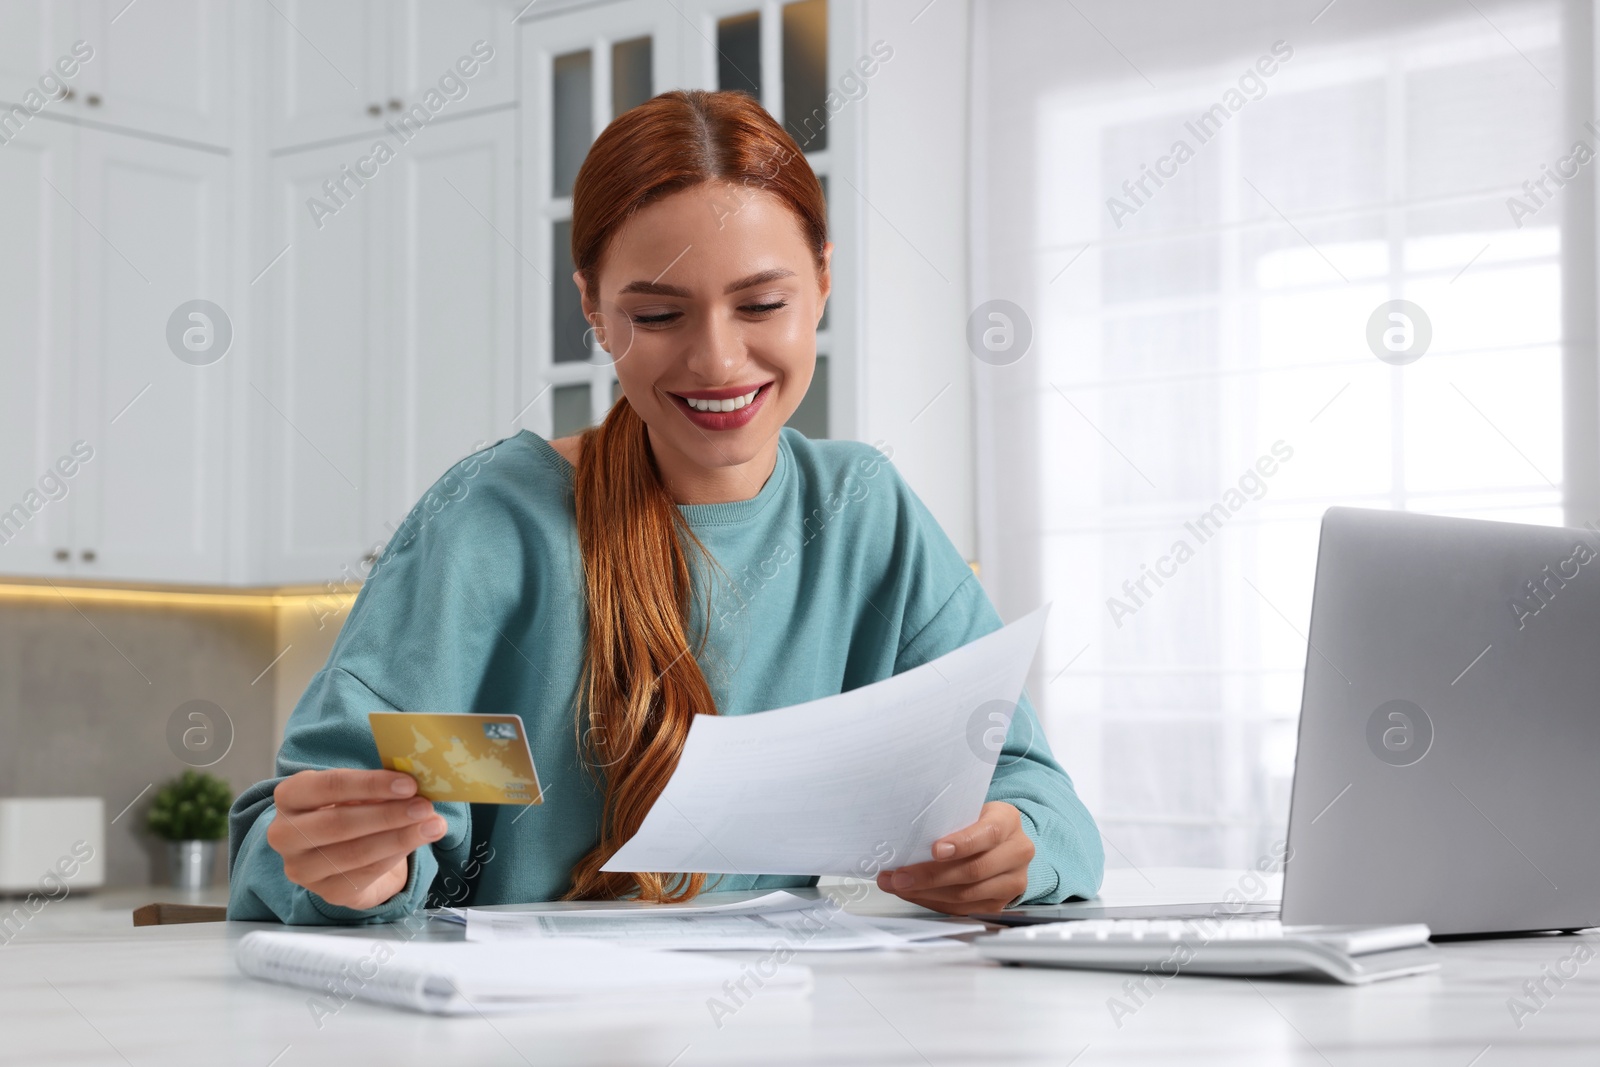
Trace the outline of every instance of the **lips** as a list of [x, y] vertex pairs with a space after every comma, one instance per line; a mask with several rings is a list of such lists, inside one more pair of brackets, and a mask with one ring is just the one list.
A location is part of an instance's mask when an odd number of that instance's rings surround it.
[[696, 400], [724, 400], [737, 398], [754, 392], [763, 386], [771, 384], [771, 379], [763, 382], [757, 382], [741, 385], [735, 385], [702, 390], [680, 391], [673, 394], [674, 395]]
[[[734, 386], [708, 390], [699, 390], [686, 393], [668, 393], [674, 405], [695, 425], [706, 430], [732, 430], [748, 424], [765, 404], [772, 382], [756, 385]], [[730, 408], [728, 410], [701, 410], [708, 405]], [[741, 405], [733, 407], [738, 401], [754, 393], [753, 397]]]

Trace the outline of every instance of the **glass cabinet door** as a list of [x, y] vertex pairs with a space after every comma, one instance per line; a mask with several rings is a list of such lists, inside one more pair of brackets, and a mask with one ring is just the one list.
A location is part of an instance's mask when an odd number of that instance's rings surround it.
[[[819, 178], [826, 198], [829, 193], [828, 119], [828, 0], [795, 0], [789, 3], [724, 2], [699, 4], [702, 34], [686, 36], [686, 48], [703, 55], [690, 57], [689, 67], [707, 79], [707, 88], [748, 92], [782, 123], [804, 153]], [[818, 330], [818, 357], [812, 385], [789, 423], [810, 438], [827, 438], [830, 430], [830, 317], [826, 309]]]
[[596, 135], [617, 115], [670, 87], [670, 72], [676, 65], [682, 19], [667, 3], [630, 0], [548, 17], [531, 14], [523, 18], [523, 242], [522, 370], [519, 425], [551, 438], [570, 435], [603, 419], [617, 393], [610, 361], [584, 319], [571, 256], [571, 190], [579, 168]]

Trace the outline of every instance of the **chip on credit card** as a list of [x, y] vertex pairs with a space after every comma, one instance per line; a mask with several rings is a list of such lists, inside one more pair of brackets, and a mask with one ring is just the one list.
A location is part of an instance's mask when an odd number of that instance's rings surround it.
[[369, 720], [383, 767], [412, 775], [418, 782], [418, 795], [433, 801], [506, 804], [542, 804], [542, 794], [521, 719], [514, 715], [459, 713], [369, 712]]

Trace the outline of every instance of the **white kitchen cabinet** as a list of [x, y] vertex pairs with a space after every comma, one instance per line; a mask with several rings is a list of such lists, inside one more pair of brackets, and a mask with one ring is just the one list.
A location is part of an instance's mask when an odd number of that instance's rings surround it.
[[[0, 149], [0, 202], [9, 206], [0, 216], [0, 364], [4, 369], [0, 398], [0, 573], [46, 576], [70, 574], [73, 560], [72, 499], [80, 484], [70, 458], [74, 435], [70, 405], [73, 386], [74, 319], [71, 313], [74, 288], [72, 242], [78, 221], [68, 201], [73, 195], [77, 129], [67, 124], [33, 121]], [[66, 496], [51, 473], [62, 456], [75, 476], [59, 479]]]
[[[229, 303], [228, 162], [226, 155], [86, 128], [78, 136], [74, 199], [78, 214], [72, 306], [76, 329], [75, 433], [95, 448], [95, 460], [84, 465], [73, 499], [77, 576], [125, 580], [220, 582], [226, 578], [226, 466], [230, 444], [227, 377], [233, 364], [220, 346], [182, 360], [169, 343], [169, 321], [180, 306], [194, 300]], [[221, 345], [228, 328], [226, 322], [211, 322], [213, 345]]]
[[516, 230], [516, 116], [503, 111], [431, 128], [396, 160], [390, 229], [395, 239], [386, 304], [391, 335], [378, 375], [387, 389], [393, 421], [383, 454], [394, 464], [386, 521], [397, 525], [414, 502], [454, 463], [476, 448], [513, 434], [517, 253], [509, 241]]
[[78, 36], [95, 49], [94, 58], [83, 64], [71, 113], [77, 117], [138, 132], [217, 146], [230, 144], [230, 119], [232, 48], [231, 20], [237, 15], [235, 0], [141, 0], [133, 5], [126, 0], [78, 0]]
[[[605, 412], [614, 394], [610, 366], [589, 360], [564, 258], [571, 175], [593, 136], [620, 110], [674, 84], [701, 84], [710, 58], [722, 0], [688, 3], [682, 13], [646, 0], [575, 6], [547, 13], [489, 0], [247, 0], [82, 0], [52, 5], [0, 0], [0, 97], [24, 91], [80, 38], [97, 50], [73, 81], [73, 93], [0, 136], [0, 204], [25, 208], [0, 215], [0, 564], [0, 574], [244, 586], [338, 582], [356, 577], [428, 487], [467, 452], [528, 426], [545, 433]], [[233, 313], [231, 351], [216, 362], [178, 358], [167, 335], [179, 305], [203, 298]], [[81, 440], [95, 451], [76, 466], [65, 493], [5, 527], [6, 516]], [[426, 124], [403, 135], [395, 126], [435, 89], [447, 99]]]
[[[225, 302], [230, 279], [227, 130], [232, 9], [222, 0], [152, 0], [134, 7], [112, 0], [80, 0], [76, 3], [6, 5], [0, 55], [0, 92], [17, 97], [51, 73], [67, 88], [25, 119], [12, 112], [14, 129], [0, 162], [1, 203], [27, 206], [0, 219], [0, 271], [6, 275], [3, 356], [6, 375], [2, 493], [45, 502], [0, 557], [5, 574], [133, 581], [219, 582], [225, 578], [227, 425], [225, 365], [198, 367], [179, 361], [166, 344], [166, 320], [180, 303], [202, 297]], [[52, 469], [65, 485], [62, 499], [51, 501], [39, 486], [55, 486]]]
[[[336, 582], [364, 573], [363, 559], [389, 538], [427, 488], [454, 463], [475, 448], [513, 433], [516, 250], [508, 243], [515, 226], [515, 117], [509, 113], [493, 113], [427, 129], [379, 166], [361, 141], [292, 153], [274, 160], [270, 184], [273, 224], [269, 245], [289, 250], [259, 283], [262, 331], [251, 382], [269, 470], [260, 581], [288, 584]], [[374, 172], [331, 213], [312, 214], [307, 201], [331, 205], [322, 184], [348, 167], [351, 173]]]
[[119, 580], [216, 582], [224, 579], [225, 518], [223, 469], [228, 447], [225, 365], [198, 367], [179, 360], [167, 346], [167, 318], [183, 301], [219, 297], [229, 280], [225, 156], [60, 122], [35, 120], [0, 153], [0, 198], [32, 208], [0, 216], [5, 280], [0, 317], [7, 386], [0, 394], [0, 466], [8, 542], [0, 550], [0, 565], [7, 574]]
[[[486, 0], [275, 0], [267, 32], [271, 148], [278, 149], [314, 145], [333, 140], [383, 135], [386, 124], [402, 119], [434, 89], [442, 103], [423, 121], [515, 100], [512, 11]], [[460, 75], [459, 61], [472, 71], [471, 77]]]
[[315, 143], [379, 131], [389, 103], [389, 22], [385, 0], [273, 0], [265, 14], [267, 51], [267, 102], [270, 145], [274, 148]]
[[[400, 0], [387, 6], [390, 19], [390, 94], [408, 108], [423, 100], [428, 92], [438, 89], [448, 102], [440, 112], [441, 116], [514, 102], [517, 94], [514, 7], [501, 0]], [[440, 82], [453, 73], [464, 86], [460, 91]], [[463, 69], [472, 71], [470, 76], [461, 75]]]
[[250, 365], [249, 400], [266, 484], [257, 487], [264, 505], [258, 524], [260, 581], [271, 583], [318, 582], [335, 579], [381, 537], [384, 471], [379, 457], [387, 427], [380, 384], [392, 359], [388, 352], [391, 322], [386, 314], [386, 260], [394, 237], [390, 228], [395, 176], [386, 169], [342, 201], [335, 214], [313, 216], [307, 202], [331, 203], [323, 183], [359, 161], [366, 150], [345, 143], [279, 157], [272, 162], [263, 205], [270, 231], [262, 248], [288, 251], [258, 282], [259, 347]]
[[41, 88], [40, 78], [58, 78], [64, 85], [75, 86], [77, 77], [63, 79], [53, 65], [63, 57], [71, 58], [71, 46], [77, 38], [77, 12], [73, 3], [42, 3], [37, 0], [0, 0], [0, 26], [5, 29], [0, 35], [0, 100], [9, 104], [18, 103], [32, 89], [43, 96], [54, 90], [54, 82], [49, 81]]
[[0, 1], [0, 102], [30, 102], [37, 110], [27, 119], [12, 112], [10, 129], [43, 115], [116, 128], [167, 139], [216, 146], [228, 145], [231, 98], [230, 45], [235, 7], [226, 0], [84, 0], [44, 3], [33, 0]]
[[[25, 208], [0, 216], [0, 370], [0, 573], [77, 579], [254, 585], [320, 583], [356, 575], [429, 484], [472, 448], [514, 432], [517, 170], [513, 12], [489, 4], [269, 3], [248, 11], [202, 0], [145, 0], [135, 7], [84, 0], [79, 4], [17, 6], [0, 51], [0, 90], [23, 92], [56, 53], [94, 35], [107, 41], [73, 78], [74, 94], [0, 132], [0, 202]], [[241, 328], [220, 360], [177, 357], [167, 324], [191, 300], [236, 305]], [[403, 138], [367, 110], [367, 101], [388, 103], [391, 80], [420, 99], [444, 77], [448, 115]], [[275, 87], [252, 112], [260, 129], [231, 130], [227, 101], [253, 77]], [[55, 467], [65, 458], [73, 473], [60, 500]], [[320, 138], [332, 143], [274, 151], [271, 144]], [[371, 146], [382, 137], [396, 155], [376, 164]], [[239, 48], [257, 48], [261, 63], [240, 60]]]

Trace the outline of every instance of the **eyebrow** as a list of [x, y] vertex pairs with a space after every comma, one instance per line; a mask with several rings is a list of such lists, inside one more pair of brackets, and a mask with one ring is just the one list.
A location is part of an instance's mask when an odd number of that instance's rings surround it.
[[[692, 295], [688, 290], [681, 287], [657, 281], [641, 281], [633, 281], [620, 289], [618, 294], [638, 294], [668, 296], [688, 299]], [[771, 268], [734, 281], [725, 287], [724, 294], [732, 294], [751, 287], [786, 278], [794, 277], [794, 272], [785, 268]]]

